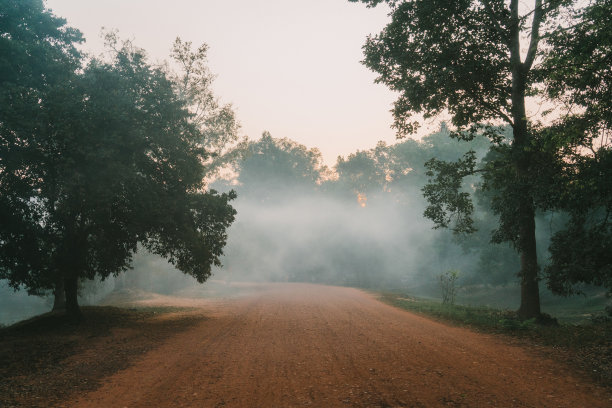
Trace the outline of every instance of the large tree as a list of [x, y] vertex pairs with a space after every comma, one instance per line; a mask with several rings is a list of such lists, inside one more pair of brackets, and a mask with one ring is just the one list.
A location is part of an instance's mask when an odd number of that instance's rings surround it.
[[[485, 168], [487, 187], [498, 191], [492, 205], [499, 218], [499, 226], [493, 236], [495, 241], [510, 241], [520, 254], [521, 303], [518, 312], [523, 319], [540, 316], [539, 275], [534, 222], [538, 186], [544, 176], [538, 173], [544, 158], [541, 149], [544, 132], [538, 132], [527, 117], [526, 98], [540, 89], [545, 79], [538, 75], [540, 58], [543, 54], [542, 41], [560, 29], [559, 16], [573, 6], [572, 1], [554, 0], [534, 0], [526, 4], [517, 0], [460, 0], [456, 1], [434, 0], [384, 0], [390, 5], [392, 22], [377, 36], [369, 37], [365, 46], [365, 64], [379, 74], [378, 80], [400, 94], [393, 111], [399, 137], [414, 132], [419, 124], [412, 117], [414, 113], [421, 113], [426, 118], [445, 112], [451, 115], [456, 137], [469, 138], [479, 131], [490, 136], [501, 158]], [[469, 154], [455, 165], [434, 160], [429, 164], [434, 183], [425, 192], [431, 204], [428, 214], [439, 226], [449, 226], [461, 232], [472, 231], [471, 214], [473, 210], [467, 192], [460, 189], [463, 176], [475, 173], [476, 160], [473, 154]], [[512, 138], [507, 141], [500, 135], [503, 123], [512, 126]], [[360, 0], [372, 7], [383, 0]], [[479, 126], [487, 121], [491, 126]]]
[[[0, 275], [16, 288], [24, 285], [30, 292], [53, 288], [59, 281], [63, 282], [68, 312], [77, 318], [80, 314], [77, 298], [78, 281], [85, 278], [106, 277], [129, 269], [132, 255], [140, 243], [150, 251], [166, 258], [179, 269], [202, 282], [210, 276], [212, 263], [218, 265], [226, 239], [226, 229], [234, 219], [235, 211], [228, 203], [235, 195], [205, 190], [206, 139], [188, 109], [188, 101], [177, 92], [165, 69], [149, 64], [143, 51], [126, 44], [118, 45], [115, 41], [112, 56], [108, 61], [92, 60], [79, 72], [68, 70], [68, 80], [53, 89], [52, 97], [29, 100], [23, 115], [3, 122], [3, 144], [7, 150], [2, 163], [2, 203], [6, 205], [11, 222], [2, 227], [0, 239]], [[28, 55], [40, 41], [49, 41], [49, 47], [70, 48], [49, 37], [19, 36], [11, 25], [1, 35], [10, 45]], [[31, 2], [31, 8], [13, 8], [18, 22], [21, 14], [34, 11], [38, 19], [54, 17], [37, 2]], [[16, 109], [21, 107], [9, 101], [2, 109], [2, 119]], [[18, 154], [21, 145], [37, 153], [33, 155]], [[32, 34], [38, 25], [25, 26], [26, 33]], [[41, 76], [49, 75], [43, 66]]]

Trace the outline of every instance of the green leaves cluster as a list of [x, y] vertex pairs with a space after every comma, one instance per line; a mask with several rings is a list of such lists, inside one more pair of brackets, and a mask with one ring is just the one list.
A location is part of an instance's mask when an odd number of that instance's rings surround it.
[[472, 217], [474, 210], [471, 198], [472, 192], [463, 190], [463, 181], [466, 176], [473, 174], [476, 166], [476, 157], [475, 152], [471, 150], [465, 154], [463, 158], [455, 162], [448, 162], [432, 158], [425, 164], [428, 169], [427, 174], [433, 181], [423, 187], [423, 195], [431, 204], [425, 209], [424, 216], [434, 221], [436, 228], [449, 228], [458, 233], [470, 233], [475, 231]]
[[364, 64], [379, 74], [377, 81], [400, 93], [393, 110], [394, 124], [400, 138], [412, 133], [418, 128], [418, 121], [411, 120], [413, 113], [422, 113], [425, 118], [430, 118], [446, 110], [451, 113], [453, 125], [461, 127], [488, 119], [506, 119], [510, 114], [509, 92], [510, 88], [508, 49], [499, 45], [507, 42], [506, 33], [500, 29], [498, 18], [508, 13], [497, 2], [489, 7], [477, 2], [463, 0], [457, 1], [432, 0], [428, 1], [390, 1], [392, 20], [379, 35], [368, 37], [364, 49], [365, 57]]
[[612, 259], [610, 255], [612, 244], [612, 226], [609, 219], [612, 209], [612, 104], [612, 0], [596, 0], [581, 8], [577, 8], [567, 15], [568, 24], [550, 35], [542, 70], [546, 85], [544, 93], [548, 98], [563, 103], [562, 115], [548, 130], [551, 134], [549, 138], [557, 145], [561, 182], [557, 184], [556, 201], [552, 207], [569, 214], [568, 226], [553, 236], [551, 247], [551, 263], [544, 270], [550, 288], [557, 293], [567, 295], [581, 291], [576, 285], [584, 283], [603, 286], [612, 294]]
[[207, 65], [207, 58], [208, 46], [204, 44], [192, 51], [192, 43], [188, 41], [182, 41], [178, 36], [173, 45], [171, 55], [177, 71], [170, 71], [169, 75], [175, 86], [175, 90], [186, 103], [188, 109], [192, 116], [191, 121], [202, 134], [204, 147], [208, 155], [206, 162], [207, 175], [210, 179], [222, 170], [244, 156], [247, 151], [247, 144], [246, 137], [240, 139], [239, 132], [240, 127], [231, 104], [221, 104], [212, 89], [214, 77]]

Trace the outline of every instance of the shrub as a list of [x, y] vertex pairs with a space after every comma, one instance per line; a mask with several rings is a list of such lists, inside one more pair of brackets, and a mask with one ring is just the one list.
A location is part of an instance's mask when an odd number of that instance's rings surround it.
[[456, 282], [457, 282], [459, 271], [455, 270], [449, 270], [439, 275], [439, 283], [441, 288], [442, 294], [442, 303], [452, 305], [454, 304], [457, 290]]

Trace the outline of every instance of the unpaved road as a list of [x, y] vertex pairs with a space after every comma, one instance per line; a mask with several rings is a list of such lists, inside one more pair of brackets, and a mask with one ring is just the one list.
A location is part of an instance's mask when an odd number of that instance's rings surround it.
[[178, 334], [127, 369], [110, 376], [98, 390], [83, 396], [71, 406], [80, 407], [421, 407], [611, 407], [612, 401], [605, 390], [573, 375], [567, 367], [542, 358], [532, 351], [502, 343], [502, 337], [473, 333], [466, 329], [450, 327], [383, 304], [367, 294], [356, 289], [300, 284], [278, 284], [266, 286], [250, 296], [201, 304], [202, 321], [193, 328]]

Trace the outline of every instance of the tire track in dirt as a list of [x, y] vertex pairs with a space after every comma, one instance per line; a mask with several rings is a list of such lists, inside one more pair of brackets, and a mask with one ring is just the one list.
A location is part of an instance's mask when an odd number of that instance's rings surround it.
[[77, 407], [440, 407], [609, 407], [612, 401], [606, 390], [579, 377], [567, 367], [541, 357], [527, 349], [502, 343], [502, 338], [444, 325], [389, 306], [356, 289], [304, 284], [271, 284], [249, 296], [202, 308], [207, 318], [191, 330], [178, 334], [129, 368], [109, 377], [99, 389], [67, 405]]

